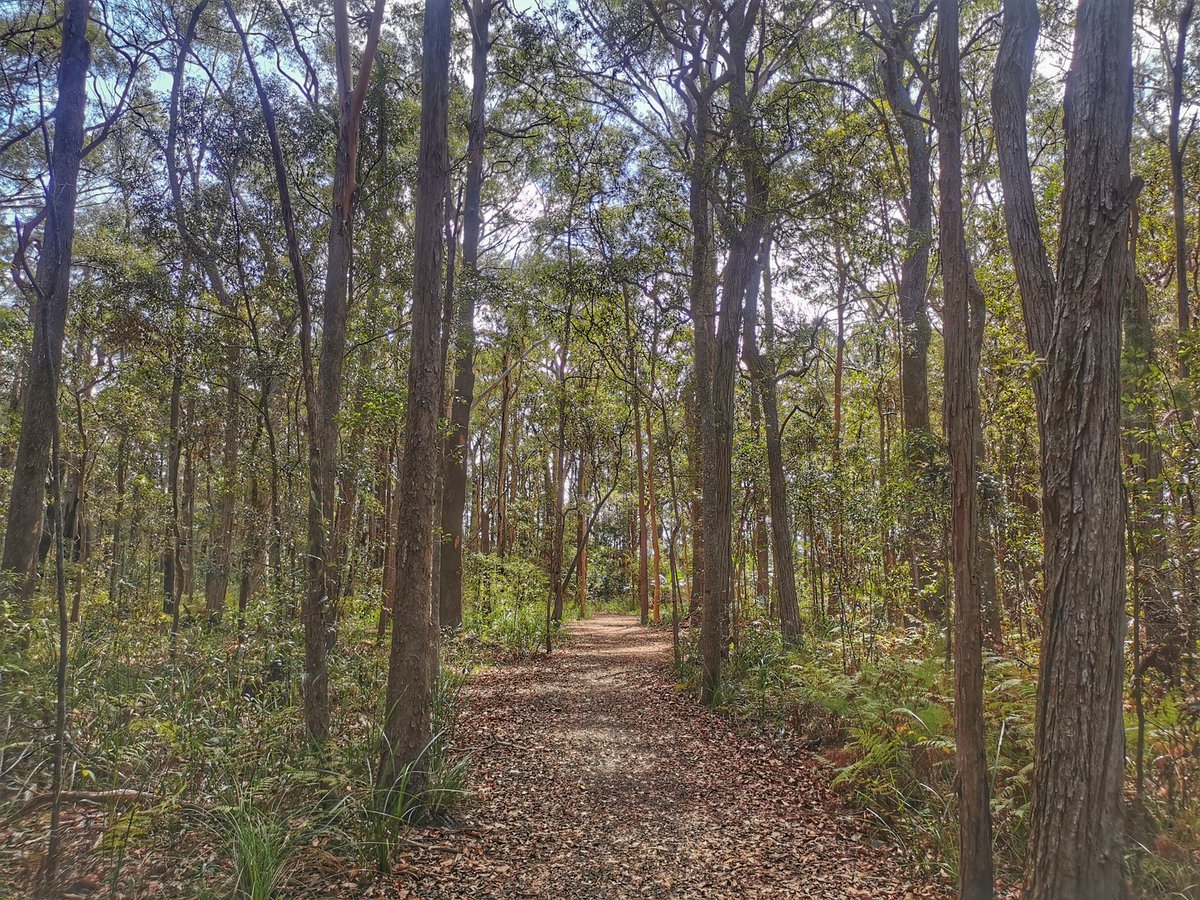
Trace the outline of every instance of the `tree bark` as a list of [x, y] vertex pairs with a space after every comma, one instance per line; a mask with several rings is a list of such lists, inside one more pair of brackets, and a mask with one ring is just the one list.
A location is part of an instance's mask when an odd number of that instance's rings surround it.
[[[1175, 53], [1171, 63], [1171, 85], [1168, 139], [1171, 174], [1172, 212], [1174, 245], [1175, 281], [1178, 332], [1182, 341], [1191, 329], [1190, 303], [1187, 273], [1187, 232], [1185, 206], [1184, 157], [1188, 137], [1181, 135], [1181, 114], [1187, 63], [1186, 53], [1188, 32], [1194, 11], [1194, 0], [1185, 0], [1177, 21], [1177, 36]], [[1188, 347], [1181, 345], [1179, 371], [1187, 396], [1184, 409], [1190, 414], [1191, 400], [1188, 383], [1189, 373]]]
[[906, 54], [912, 52], [912, 27], [906, 22], [897, 22], [890, 0], [877, 5], [885, 40], [881, 65], [886, 98], [904, 143], [908, 184], [907, 207], [905, 211], [905, 248], [898, 291], [900, 320], [903, 331], [901, 346], [901, 388], [905, 432], [930, 431], [928, 391], [928, 353], [931, 336], [927, 305], [930, 248], [932, 241], [932, 216], [930, 151], [921, 110], [912, 98], [906, 73]]
[[442, 281], [444, 204], [449, 182], [448, 122], [451, 0], [426, 0], [424, 21], [420, 141], [417, 184], [412, 323], [403, 462], [398, 488], [397, 559], [397, 588], [389, 663], [383, 757], [379, 771], [379, 787], [393, 789], [405, 766], [417, 762], [430, 741], [433, 666], [429, 659], [435, 643], [431, 632], [433, 547], [436, 483], [435, 469], [439, 461], [438, 421], [441, 394], [440, 363], [440, 322]]
[[478, 256], [482, 223], [481, 198], [484, 175], [490, 19], [494, 8], [494, 0], [469, 0], [468, 9], [472, 38], [472, 87], [468, 137], [462, 252], [464, 282], [458, 308], [453, 396], [449, 433], [445, 440], [440, 587], [440, 619], [442, 626], [457, 628], [462, 623], [462, 562], [463, 512], [465, 508], [467, 484], [466, 458], [469, 439], [469, 422], [475, 382], [474, 366], [475, 346], [474, 320], [479, 284]]
[[353, 219], [357, 189], [356, 176], [361, 114], [384, 13], [383, 0], [376, 0], [356, 82], [352, 70], [349, 12], [345, 0], [334, 2], [335, 52], [339, 114], [327, 249], [327, 268], [323, 296], [323, 313], [319, 357], [311, 399], [310, 484], [308, 511], [308, 583], [304, 598], [305, 659], [304, 708], [306, 727], [310, 739], [319, 743], [327, 737], [330, 717], [328, 654], [335, 638], [336, 614], [341, 592], [341, 566], [345, 553], [343, 536], [335, 526], [338, 443], [338, 421], [342, 398], [342, 375], [345, 352], [350, 270], [353, 246]]
[[763, 244], [763, 336], [766, 347], [766, 356], [759, 349], [755, 328], [756, 310], [752, 290], [747, 306], [746, 339], [747, 351], [752, 360], [752, 369], [758, 381], [764, 417], [769, 476], [769, 498], [772, 553], [775, 564], [775, 585], [779, 600], [781, 631], [785, 643], [791, 645], [798, 643], [802, 635], [796, 579], [786, 475], [783, 464], [776, 378], [771, 355], [774, 345], [774, 320], [770, 256], [772, 239], [769, 235]]
[[988, 777], [983, 713], [982, 606], [977, 470], [980, 418], [978, 388], [979, 348], [975, 336], [984, 314], [983, 297], [974, 280], [966, 244], [962, 196], [960, 52], [958, 0], [938, 0], [937, 13], [939, 187], [940, 191], [939, 246], [943, 286], [945, 414], [951, 469], [951, 518], [954, 600], [955, 738], [959, 819], [959, 899], [988, 900], [994, 895]]
[[[653, 432], [653, 417], [649, 406], [647, 406], [646, 415], [647, 463], [647, 489], [649, 512], [649, 524], [653, 555], [653, 563], [651, 575], [651, 620], [655, 625], [661, 622], [661, 588], [660, 584], [661, 566], [661, 546], [657, 504], [655, 473], [655, 454]], [[651, 382], [653, 385], [653, 363], [651, 369]]]
[[[547, 509], [550, 519], [548, 523], [550, 531], [548, 570], [550, 576], [551, 602], [551, 617], [555, 623], [562, 621], [565, 600], [562, 573], [565, 521], [563, 492], [566, 485], [565, 445], [568, 408], [567, 385], [567, 369], [570, 346], [573, 304], [568, 302], [563, 325], [562, 342], [557, 363], [558, 420], [551, 457], [550, 474], [551, 481]], [[546, 632], [546, 651], [551, 653], [550, 631]]]
[[579, 618], [584, 619], [588, 617], [588, 539], [587, 518], [585, 506], [590, 490], [590, 473], [585, 452], [581, 449], [579, 460], [577, 513], [576, 514], [577, 523], [576, 544]]
[[[703, 450], [702, 461], [705, 532], [705, 593], [701, 640], [704, 702], [711, 702], [719, 685], [726, 638], [726, 612], [732, 602], [732, 459], [734, 420], [734, 388], [744, 304], [750, 285], [758, 280], [757, 255], [764, 235], [767, 194], [763, 161], [755, 142], [748, 85], [747, 47], [750, 35], [759, 27], [762, 8], [756, 0], [739, 1], [733, 4], [728, 17], [728, 109], [745, 195], [743, 220], [730, 229], [728, 256], [723, 274], [719, 322], [711, 343], [703, 319], [695, 324], [697, 369], [700, 373], [698, 399]], [[701, 307], [700, 316], [708, 316], [707, 310]]]
[[635, 349], [636, 343], [632, 329], [628, 295], [625, 299], [626, 326], [629, 342], [629, 364], [631, 383], [630, 398], [633, 409], [635, 466], [637, 487], [636, 524], [636, 537], [638, 562], [636, 595], [641, 625], [649, 623], [649, 589], [648, 542], [645, 461], [641, 409], [640, 384], [637, 376], [638, 366]]
[[46, 488], [57, 405], [54, 393], [61, 364], [69, 297], [79, 173], [82, 158], [90, 49], [87, 31], [90, 0], [66, 0], [63, 12], [63, 26], [46, 206], [46, 219], [33, 282], [33, 341], [30, 354], [21, 431], [16, 456], [0, 572], [0, 595], [13, 602], [22, 621], [32, 617], [39, 543], [46, 506]]
[[508, 486], [508, 448], [510, 424], [510, 407], [512, 396], [509, 381], [510, 356], [506, 349], [502, 359], [503, 375], [501, 381], [501, 399], [500, 424], [497, 451], [497, 486], [496, 490], [497, 532], [496, 550], [499, 557], [503, 558], [506, 554], [508, 546], [507, 533], [508, 527], [507, 508]]
[[1125, 566], [1120, 449], [1120, 324], [1131, 272], [1127, 240], [1129, 209], [1139, 188], [1129, 172], [1132, 107], [1132, 4], [1127, 0], [1083, 0], [1078, 9], [1073, 60], [1066, 87], [1064, 185], [1057, 279], [1051, 274], [1037, 222], [1026, 144], [1025, 119], [1038, 23], [1034, 0], [1006, 0], [993, 101], [998, 136], [1006, 222], [1032, 346], [1044, 365], [1037, 389], [1042, 437], [1042, 479], [1045, 544], [1042, 654], [1039, 674], [1033, 803], [1024, 895], [1031, 900], [1068, 897], [1124, 898], [1129, 895], [1123, 872], [1124, 725], [1122, 715]]

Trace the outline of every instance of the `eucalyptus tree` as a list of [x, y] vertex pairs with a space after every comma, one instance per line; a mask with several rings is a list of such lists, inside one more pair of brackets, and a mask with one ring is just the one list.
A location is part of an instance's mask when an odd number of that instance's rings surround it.
[[937, 111], [940, 204], [939, 227], [939, 253], [942, 272], [945, 357], [945, 416], [951, 466], [951, 518], [953, 569], [955, 697], [955, 744], [959, 806], [959, 897], [968, 900], [987, 900], [993, 896], [992, 836], [983, 712], [982, 605], [977, 465], [981, 438], [978, 378], [980, 346], [985, 312], [983, 293], [976, 282], [967, 245], [962, 200], [962, 115], [959, 19], [959, 0], [939, 0], [937, 10], [937, 56], [938, 60]]
[[1122, 804], [1125, 736], [1122, 709], [1125, 620], [1125, 550], [1120, 448], [1120, 322], [1132, 271], [1128, 245], [1129, 211], [1140, 187], [1130, 173], [1130, 137], [1132, 122], [1132, 4], [1118, 0], [1083, 0], [1076, 20], [1073, 57], [1066, 87], [1064, 183], [1056, 274], [1051, 268], [1033, 201], [1025, 119], [1039, 23], [1038, 6], [1025, 0], [1007, 0], [992, 99], [997, 129], [1006, 224], [1032, 349], [1046, 363], [1037, 383], [1041, 447], [1045, 559], [1042, 650], [1038, 687], [1036, 760], [1024, 891], [1031, 898], [1074, 896], [1121, 899], [1129, 894], [1123, 871], [1124, 828]]
[[401, 778], [403, 770], [420, 758], [430, 741], [432, 689], [437, 667], [433, 584], [434, 520], [436, 512], [436, 470], [440, 457], [437, 431], [441, 393], [441, 313], [445, 248], [442, 233], [449, 182], [448, 122], [450, 81], [451, 7], [449, 0], [426, 0], [423, 44], [420, 143], [415, 211], [414, 282], [404, 446], [398, 492], [396, 599], [394, 604], [383, 734], [385, 742], [379, 773], [379, 787], [389, 792]]
[[[91, 51], [88, 27], [90, 0], [68, 0], [63, 9], [61, 49], [57, 69], [57, 99], [53, 114], [55, 129], [48, 162], [49, 173], [44, 210], [22, 229], [15, 271], [20, 284], [25, 286], [33, 299], [33, 339], [29, 360], [21, 431], [14, 462], [15, 473], [9, 504], [0, 574], [6, 576], [0, 590], [15, 602], [19, 615], [27, 620], [32, 614], [36, 578], [37, 550], [41, 534], [51, 450], [58, 423], [57, 394], [71, 283], [71, 270], [80, 164], [84, 155], [85, 119], [88, 96], [87, 82]], [[26, 249], [34, 225], [43, 218], [45, 222], [35, 270], [30, 280]]]
[[463, 198], [462, 270], [455, 326], [454, 372], [450, 418], [450, 431], [445, 440], [440, 554], [439, 619], [442, 627], [456, 628], [462, 621], [463, 514], [466, 502], [470, 412], [474, 395], [475, 318], [479, 289], [479, 253], [483, 216], [481, 208], [485, 167], [485, 150], [489, 77], [489, 54], [494, 38], [492, 34], [492, 16], [503, 0], [472, 0], [467, 5], [467, 16], [471, 34], [471, 94], [468, 127], [467, 165]]

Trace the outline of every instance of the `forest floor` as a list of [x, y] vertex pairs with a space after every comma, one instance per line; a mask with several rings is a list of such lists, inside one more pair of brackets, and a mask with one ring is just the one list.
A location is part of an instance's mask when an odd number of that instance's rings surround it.
[[828, 786], [829, 770], [810, 754], [757, 736], [735, 734], [727, 720], [698, 706], [694, 698], [677, 690], [671, 667], [670, 630], [639, 627], [634, 617], [604, 615], [569, 625], [569, 639], [550, 656], [494, 666], [470, 679], [455, 744], [474, 755], [467, 798], [459, 809], [457, 828], [423, 832], [386, 895], [404, 898], [724, 898], [918, 898], [940, 896], [938, 888], [913, 881], [897, 850], [876, 840], [864, 815], [847, 810]]

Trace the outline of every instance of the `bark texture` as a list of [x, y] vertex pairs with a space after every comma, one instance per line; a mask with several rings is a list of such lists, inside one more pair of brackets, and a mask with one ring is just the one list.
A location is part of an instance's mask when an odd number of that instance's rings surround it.
[[980, 419], [978, 391], [979, 346], [976, 339], [984, 315], [983, 296], [974, 282], [966, 243], [962, 193], [960, 56], [958, 0], [938, 0], [938, 134], [940, 202], [939, 237], [943, 290], [945, 413], [951, 471], [951, 514], [954, 614], [955, 734], [959, 820], [959, 899], [988, 900], [994, 895], [988, 777], [983, 713], [982, 598], [977, 470]]
[[463, 518], [466, 502], [470, 410], [474, 399], [475, 315], [479, 285], [478, 257], [482, 225], [481, 198], [484, 176], [489, 37], [493, 0], [470, 0], [468, 8], [472, 38], [472, 88], [468, 135], [466, 182], [463, 196], [462, 287], [457, 312], [455, 366], [449, 433], [445, 439], [442, 514], [442, 533], [439, 600], [441, 627], [456, 628], [462, 624], [462, 584]]
[[424, 20], [421, 117], [416, 200], [416, 222], [411, 352], [407, 382], [408, 396], [401, 474], [398, 486], [397, 561], [397, 592], [393, 617], [384, 731], [385, 745], [379, 778], [381, 788], [392, 788], [404, 767], [418, 760], [430, 740], [433, 636], [431, 626], [436, 468], [439, 462], [440, 340], [444, 205], [449, 179], [448, 125], [451, 0], [426, 0]]
[[801, 630], [786, 476], [783, 464], [775, 368], [771, 358], [774, 341], [774, 323], [770, 267], [771, 238], [767, 237], [762, 250], [764, 329], [765, 356], [759, 347], [756, 332], [757, 307], [754, 290], [748, 292], [745, 329], [744, 348], [753, 376], [757, 381], [762, 403], [768, 464], [771, 550], [775, 565], [775, 585], [778, 596], [782, 635], [786, 644], [799, 643]]
[[1051, 272], [1037, 224], [1025, 137], [1025, 117], [1039, 17], [1033, 0], [1006, 0], [1003, 31], [993, 95], [1008, 232], [1033, 350], [1045, 361], [1037, 389], [1041, 426], [1045, 588], [1033, 802], [1025, 877], [1026, 898], [1126, 898], [1129, 892], [1123, 873], [1124, 730], [1121, 710], [1125, 619], [1125, 544], [1120, 452], [1120, 336], [1122, 309], [1132, 273], [1127, 240], [1129, 211], [1138, 189], [1129, 171], [1132, 112], [1132, 4], [1127, 0], [1082, 0], [1077, 13], [1073, 59], [1066, 86], [1064, 186], [1056, 278]]
[[46, 488], [57, 405], [54, 393], [61, 362], [69, 297], [78, 183], [83, 143], [91, 44], [86, 34], [90, 0], [67, 0], [63, 13], [62, 48], [60, 58], [44, 230], [33, 282], [33, 334], [20, 437], [16, 455], [0, 576], [0, 595], [13, 601], [22, 620], [32, 616], [39, 546], [46, 503]]

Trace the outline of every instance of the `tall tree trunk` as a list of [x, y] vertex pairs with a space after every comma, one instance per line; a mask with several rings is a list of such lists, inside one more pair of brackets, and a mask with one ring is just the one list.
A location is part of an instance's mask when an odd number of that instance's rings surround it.
[[232, 343], [226, 354], [225, 368], [226, 388], [224, 441], [223, 446], [219, 514], [216, 532], [213, 536], [205, 579], [205, 611], [209, 624], [219, 623], [224, 611], [229, 582], [236, 508], [240, 436], [240, 379], [237, 374], [240, 352]]
[[638, 563], [636, 596], [641, 625], [649, 623], [649, 588], [648, 543], [645, 460], [640, 380], [638, 376], [639, 366], [636, 351], [636, 335], [627, 290], [624, 297], [625, 326], [628, 343], [628, 365], [630, 376], [630, 401], [633, 409], [635, 468], [637, 491], [636, 516], [636, 538]]
[[585, 453], [581, 448], [579, 459], [579, 465], [577, 495], [577, 523], [576, 544], [579, 618], [583, 619], [587, 618], [588, 612], [587, 602], [588, 598], [588, 537], [586, 525], [587, 519], [586, 503], [590, 489], [590, 472]]
[[[1168, 139], [1171, 175], [1172, 211], [1174, 246], [1175, 284], [1178, 332], [1182, 342], [1192, 327], [1187, 272], [1187, 232], [1185, 206], [1184, 157], [1188, 136], [1181, 135], [1181, 115], [1187, 66], [1187, 39], [1194, 8], [1194, 0], [1185, 0], [1177, 20], [1177, 35], [1175, 52], [1171, 62], [1171, 85]], [[1188, 349], [1185, 341], [1180, 352], [1180, 374], [1186, 394], [1185, 410], [1190, 416], [1191, 406], [1191, 390], [1188, 383], [1189, 373]]]
[[[328, 655], [335, 639], [347, 530], [337, 524], [338, 419], [342, 400], [342, 374], [345, 354], [350, 271], [353, 248], [353, 219], [357, 188], [356, 176], [361, 116], [384, 13], [383, 0], [376, 0], [368, 28], [358, 76], [354, 77], [350, 38], [350, 19], [345, 0], [334, 2], [335, 55], [339, 115], [327, 250], [327, 270], [324, 288], [322, 334], [317, 371], [313, 373], [311, 311], [288, 193], [286, 173], [274, 125], [274, 115], [254, 67], [250, 47], [246, 51], [270, 134], [291, 265], [300, 310], [303, 375], [309, 442], [309, 497], [307, 521], [307, 584], [302, 605], [305, 636], [304, 719], [309, 738], [320, 744], [327, 736], [330, 717]], [[229, 0], [225, 6], [237, 25]]]
[[[657, 503], [655, 475], [655, 454], [653, 432], [653, 418], [650, 407], [647, 405], [646, 416], [647, 459], [647, 480], [649, 515], [649, 524], [653, 553], [653, 564], [651, 576], [651, 619], [654, 624], [659, 624], [661, 620], [661, 588], [660, 584], [661, 564], [661, 547]], [[653, 383], [653, 364], [651, 370], [651, 383]]]
[[[1162, 496], [1163, 463], [1161, 446], [1154, 432], [1155, 411], [1154, 394], [1156, 348], [1146, 286], [1135, 271], [1131, 279], [1124, 325], [1124, 353], [1123, 394], [1127, 399], [1124, 410], [1124, 428], [1133, 477], [1129, 481], [1131, 523], [1128, 529], [1132, 552], [1136, 554], [1135, 579], [1140, 616], [1145, 628], [1146, 646], [1138, 646], [1142, 659], [1135, 663], [1137, 678], [1148, 667], [1156, 667], [1170, 680], [1176, 679], [1183, 654], [1184, 632], [1165, 573], [1167, 558]], [[1135, 214], [1130, 239], [1132, 264], [1136, 265], [1137, 219]], [[1135, 621], [1134, 628], [1139, 630], [1143, 625]]]
[[980, 437], [978, 384], [979, 348], [976, 337], [984, 315], [984, 298], [974, 280], [966, 244], [962, 196], [960, 53], [958, 0], [938, 0], [937, 14], [939, 190], [941, 206], [939, 228], [945, 355], [945, 414], [951, 469], [951, 517], [954, 599], [955, 738], [959, 816], [959, 899], [988, 900], [994, 895], [988, 779], [983, 712], [982, 617], [976, 443]]
[[121, 437], [118, 443], [115, 473], [116, 485], [116, 494], [113, 513], [113, 531], [109, 559], [108, 601], [115, 607], [119, 605], [121, 590], [121, 582], [124, 566], [123, 529], [128, 447], [128, 430], [122, 429]]
[[775, 566], [775, 585], [779, 600], [781, 629], [785, 644], [796, 644], [801, 636], [801, 628], [786, 477], [783, 464], [776, 378], [771, 355], [774, 344], [774, 321], [770, 257], [772, 238], [768, 236], [762, 248], [764, 333], [766, 356], [760, 350], [755, 329], [756, 307], [752, 301], [747, 303], [747, 349], [753, 361], [752, 370], [758, 382], [764, 415], [769, 477], [769, 498], [772, 550]]
[[1129, 209], [1139, 188], [1129, 172], [1132, 107], [1132, 4], [1127, 0], [1083, 0], [1077, 13], [1073, 62], [1066, 84], [1066, 146], [1057, 279], [1051, 272], [1037, 222], [1027, 150], [1025, 119], [1039, 20], [1034, 0], [1007, 0], [993, 96], [1007, 227], [1033, 351], [1046, 362], [1037, 389], [1042, 446], [1043, 519], [1046, 551], [1041, 664], [1039, 674], [1033, 803], [1024, 895], [1032, 900], [1067, 897], [1124, 898], [1129, 895], [1123, 872], [1124, 724], [1122, 714], [1125, 566], [1120, 457], [1120, 329], [1123, 301], [1132, 275], [1127, 242]]
[[[223, 375], [225, 382], [225, 426], [222, 465], [220, 511], [217, 529], [213, 537], [205, 580], [205, 610], [210, 624], [219, 621], [226, 599], [236, 506], [236, 489], [240, 427], [240, 352], [239, 337], [236, 332], [227, 334]], [[200, 0], [191, 11], [176, 54], [169, 106], [169, 124], [166, 145], [166, 159], [176, 226], [188, 256], [200, 266], [223, 312], [225, 325], [240, 318], [239, 305], [229, 290], [210, 244], [194, 233], [188, 221], [177, 155], [181, 100], [184, 90], [185, 70], [200, 19], [210, 0]], [[191, 160], [187, 164], [195, 175]]]
[[[558, 360], [558, 421], [554, 445], [551, 457], [549, 494], [547, 508], [550, 518], [549, 566], [553, 622], [561, 622], [565, 600], [562, 574], [565, 521], [563, 490], [567, 482], [566, 476], [565, 449], [568, 405], [567, 390], [567, 365], [570, 342], [572, 310], [569, 303], [563, 327], [563, 341]], [[547, 631], [547, 653], [551, 650]]]
[[466, 457], [468, 445], [470, 411], [474, 396], [474, 363], [475, 347], [474, 320], [479, 283], [478, 258], [482, 222], [481, 197], [484, 174], [484, 153], [490, 21], [495, 0], [470, 0], [468, 9], [472, 35], [472, 87], [468, 137], [462, 252], [464, 281], [458, 308], [453, 396], [449, 433], [445, 439], [440, 586], [440, 620], [442, 625], [457, 628], [462, 623], [462, 542], [467, 483]]
[[391, 790], [405, 767], [417, 761], [430, 741], [434, 636], [431, 632], [433, 545], [437, 466], [439, 462], [438, 419], [441, 394], [440, 347], [444, 204], [449, 182], [448, 124], [451, 0], [426, 0], [423, 44], [421, 117], [417, 183], [412, 322], [403, 461], [398, 489], [397, 558], [397, 587], [389, 663], [383, 757], [379, 771], [379, 787]]
[[912, 50], [911, 26], [895, 19], [890, 0], [878, 6], [884, 32], [884, 51], [881, 62], [886, 98], [902, 137], [905, 149], [908, 195], [905, 213], [905, 248], [898, 291], [900, 320], [903, 331], [901, 346], [901, 389], [905, 432], [930, 431], [928, 391], [928, 353], [931, 331], [927, 308], [930, 247], [932, 242], [932, 215], [930, 153], [924, 121], [919, 107], [912, 97], [906, 72], [906, 57]]
[[701, 639], [704, 701], [711, 702], [719, 685], [726, 638], [725, 614], [732, 601], [732, 458], [734, 423], [734, 389], [743, 312], [747, 292], [758, 279], [757, 255], [764, 235], [767, 194], [764, 162], [756, 144], [748, 88], [747, 44], [758, 25], [763, 8], [752, 0], [743, 4], [740, 0], [731, 8], [728, 19], [728, 110], [746, 197], [742, 221], [732, 228], [723, 279], [717, 333], [708, 347], [708, 328], [696, 326], [697, 368], [702, 374], [698, 402], [703, 443], [702, 474], [704, 484], [705, 554], [705, 597]]
[[497, 555], [502, 558], [506, 555], [508, 544], [507, 534], [508, 528], [507, 506], [509, 477], [508, 468], [508, 450], [512, 393], [510, 389], [510, 355], [506, 349], [502, 359], [503, 374], [501, 381], [501, 399], [500, 424], [497, 451], [497, 477], [496, 498], [497, 520]]
[[684, 411], [687, 437], [689, 443], [688, 464], [688, 490], [689, 530], [691, 542], [690, 555], [690, 580], [688, 590], [688, 615], [693, 614], [699, 607], [703, 598], [703, 507], [700, 472], [701, 442], [696, 406], [695, 376], [686, 390]]
[[173, 374], [170, 398], [170, 427], [168, 457], [168, 490], [171, 506], [171, 521], [168, 533], [168, 545], [165, 564], [169, 576], [165, 580], [166, 588], [164, 600], [164, 611], [172, 615], [172, 635], [177, 630], [179, 598], [183, 580], [180, 549], [182, 542], [180, 516], [180, 494], [179, 487], [182, 446], [181, 411], [182, 368], [177, 366]]
[[[898, 14], [891, 0], [885, 0], [873, 8], [883, 37], [881, 68], [886, 98], [904, 143], [908, 194], [904, 211], [905, 245], [898, 288], [899, 312], [901, 331], [901, 389], [904, 454], [908, 463], [920, 471], [933, 463], [928, 393], [928, 356], [931, 333], [927, 297], [932, 237], [932, 202], [930, 152], [926, 126], [920, 103], [921, 91], [913, 99], [909, 69], [919, 17], [917, 4], [903, 0]], [[936, 542], [928, 539], [935, 529], [927, 514], [907, 527], [905, 541], [912, 571], [914, 589], [927, 616], [937, 618], [941, 604], [928, 596], [937, 577], [938, 557]]]
[[0, 571], [0, 596], [13, 602], [21, 619], [31, 619], [36, 581], [37, 556], [46, 504], [46, 488], [57, 405], [54, 393], [61, 364], [69, 297], [79, 171], [82, 156], [90, 49], [87, 30], [90, 0], [65, 0], [60, 57], [44, 229], [33, 282], [33, 340], [30, 356], [21, 431], [17, 450]]

